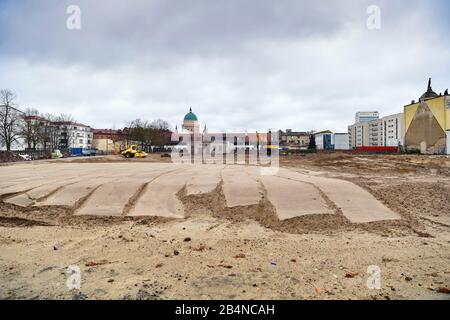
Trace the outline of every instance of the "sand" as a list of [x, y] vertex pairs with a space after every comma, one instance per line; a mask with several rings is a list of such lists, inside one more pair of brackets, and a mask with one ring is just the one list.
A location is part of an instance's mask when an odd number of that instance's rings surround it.
[[[325, 195], [324, 202], [334, 212], [329, 214], [312, 214], [280, 219], [270, 198], [270, 190], [263, 191], [260, 202], [255, 205], [227, 207], [222, 183], [207, 193], [187, 194], [183, 188], [177, 196], [184, 209], [184, 219], [161, 217], [93, 216], [78, 216], [67, 206], [42, 206], [21, 207], [4, 201], [0, 202], [0, 295], [1, 299], [216, 299], [449, 299], [448, 294], [440, 293], [450, 286], [450, 192], [449, 159], [418, 156], [369, 156], [370, 169], [361, 165], [361, 157], [346, 156], [332, 162], [329, 155], [314, 155], [314, 159], [301, 157], [282, 159], [281, 165], [301, 174], [348, 181], [362, 188], [402, 219], [352, 223]], [[75, 265], [81, 269], [81, 289], [70, 289], [66, 286], [68, 266]], [[381, 289], [369, 289], [366, 284], [369, 277], [368, 266], [377, 265], [381, 271]], [[124, 168], [145, 162], [122, 161]], [[116, 161], [96, 159], [99, 165]], [[49, 167], [62, 165], [56, 161], [47, 163]]]

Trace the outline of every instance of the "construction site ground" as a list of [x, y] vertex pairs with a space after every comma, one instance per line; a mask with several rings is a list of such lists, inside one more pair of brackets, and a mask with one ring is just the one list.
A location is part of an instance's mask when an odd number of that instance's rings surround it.
[[[0, 299], [356, 299], [449, 299], [450, 273], [450, 158], [443, 156], [395, 155], [359, 155], [344, 153], [316, 153], [304, 155], [280, 156], [280, 169], [273, 175], [262, 175], [260, 167], [244, 165], [174, 165], [165, 154], [150, 154], [146, 159], [124, 159], [118, 156], [105, 156], [9, 163], [0, 165]], [[68, 266], [78, 266], [81, 272], [81, 289], [69, 289], [66, 284]], [[375, 266], [380, 270], [381, 288], [368, 288], [367, 283], [374, 276], [367, 272]]]

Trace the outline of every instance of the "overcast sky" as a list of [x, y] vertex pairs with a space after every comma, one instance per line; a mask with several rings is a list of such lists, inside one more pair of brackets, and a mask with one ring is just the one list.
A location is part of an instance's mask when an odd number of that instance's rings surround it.
[[[34, 107], [42, 112], [71, 113], [79, 121], [97, 128], [122, 128], [126, 120], [164, 118], [173, 126], [180, 124], [190, 105], [198, 116], [202, 127], [205, 122], [211, 130], [245, 130], [273, 128], [291, 128], [295, 130], [328, 129], [338, 132], [346, 132], [358, 110], [378, 110], [383, 115], [401, 112], [404, 105], [417, 98], [426, 90], [428, 77], [433, 77], [433, 89], [439, 93], [450, 87], [449, 1], [343, 0], [338, 1], [268, 0], [183, 0], [131, 1], [107, 0], [63, 1], [59, 0], [11, 1], [0, 0], [0, 87], [15, 90], [21, 108]], [[81, 10], [81, 30], [69, 30], [66, 26], [67, 6], [77, 4]], [[369, 30], [366, 25], [368, 6], [373, 4], [381, 7], [381, 30]]]

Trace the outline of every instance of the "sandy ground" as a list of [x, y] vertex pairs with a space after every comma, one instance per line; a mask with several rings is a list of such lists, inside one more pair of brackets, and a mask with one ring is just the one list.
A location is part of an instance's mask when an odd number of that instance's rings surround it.
[[[354, 156], [336, 153], [330, 154], [282, 157], [280, 165], [304, 172], [310, 170], [357, 183], [401, 216], [402, 220], [352, 224], [341, 216], [307, 216], [281, 221], [276, 219], [266, 204], [246, 208], [226, 209], [220, 187], [205, 196], [179, 194], [188, 214], [188, 219], [113, 217], [79, 217], [71, 215], [61, 208], [21, 208], [0, 202], [0, 299], [265, 299], [449, 299], [450, 273], [450, 159], [443, 157], [405, 156]], [[81, 289], [68, 289], [66, 269], [73, 264], [81, 269]], [[368, 289], [366, 283], [369, 278], [367, 267], [377, 265], [381, 271], [381, 289]], [[146, 159], [127, 160], [132, 166], [134, 161], [168, 161], [158, 154]], [[80, 159], [74, 161], [125, 161], [112, 157]]]

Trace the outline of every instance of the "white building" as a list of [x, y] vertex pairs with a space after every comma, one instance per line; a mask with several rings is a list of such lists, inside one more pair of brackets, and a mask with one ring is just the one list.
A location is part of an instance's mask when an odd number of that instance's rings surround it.
[[403, 145], [403, 138], [402, 134], [403, 126], [403, 113], [399, 113], [391, 115], [382, 118], [369, 121], [358, 122], [348, 127], [349, 140], [351, 148], [366, 146], [396, 146]]
[[92, 147], [92, 143], [93, 135], [89, 126], [83, 124], [70, 121], [64, 122], [53, 122], [52, 124], [57, 127], [58, 131], [58, 140], [59, 148], [63, 149], [76, 148], [90, 149]]
[[318, 150], [332, 150], [334, 147], [334, 135], [331, 131], [327, 130], [328, 131], [323, 131], [315, 133], [314, 134], [316, 146], [317, 151]]
[[349, 134], [347, 133], [334, 133], [334, 149], [337, 150], [348, 150], [350, 149], [349, 138]]
[[350, 147], [351, 148], [359, 147], [367, 145], [369, 145], [369, 127], [367, 122], [365, 123], [356, 123], [352, 125], [348, 126], [349, 141]]
[[403, 113], [398, 113], [393, 115], [382, 117], [382, 140], [383, 146], [396, 146], [404, 144], [403, 133], [403, 124], [404, 120]]
[[357, 112], [355, 116], [355, 123], [367, 122], [379, 119], [379, 112], [377, 111], [359, 111], [361, 112]]

